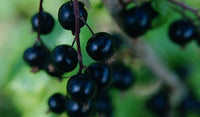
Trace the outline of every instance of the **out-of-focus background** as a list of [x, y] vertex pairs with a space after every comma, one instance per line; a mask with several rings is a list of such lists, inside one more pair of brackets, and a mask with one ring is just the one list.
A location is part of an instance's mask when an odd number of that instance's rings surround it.
[[[32, 46], [36, 38], [36, 33], [31, 33], [31, 26], [30, 19], [38, 10], [39, 4], [39, 0], [2, 0], [0, 6], [0, 117], [66, 117], [65, 113], [61, 115], [56, 115], [51, 113], [45, 114], [48, 109], [47, 100], [53, 93], [58, 92], [66, 94], [66, 85], [67, 79], [60, 82], [54, 78], [49, 76], [43, 71], [34, 74], [30, 72], [30, 68], [23, 60], [22, 56], [25, 49]], [[162, 3], [159, 11], [163, 15], [154, 22], [155, 28], [151, 30], [142, 37], [145, 40], [149, 43], [159, 58], [166, 62], [169, 67], [173, 69], [179, 66], [188, 66], [190, 73], [186, 77], [184, 81], [186, 85], [190, 88], [193, 94], [200, 100], [200, 49], [196, 43], [192, 42], [186, 46], [184, 50], [170, 41], [167, 33], [169, 24], [177, 19], [181, 18], [181, 16], [171, 8], [168, 7], [171, 5]], [[123, 93], [115, 90], [112, 91], [112, 99], [114, 110], [113, 117], [154, 117], [155, 115], [146, 108], [146, 102], [155, 92], [151, 94], [143, 94], [142, 92], [158, 82], [157, 78], [145, 66], [140, 60], [135, 60], [135, 66], [133, 62], [133, 68], [137, 74], [136, 83], [131, 89]], [[52, 14], [56, 21], [56, 24], [52, 33], [42, 37], [44, 43], [52, 50], [57, 45], [66, 43], [71, 44], [73, 37], [70, 32], [63, 29], [57, 21], [57, 14], [59, 7], [67, 0], [44, 0], [44, 10]], [[91, 9], [88, 10], [88, 23], [95, 32], [105, 31], [103, 32], [112, 32], [117, 27], [102, 4], [100, 0], [91, 0]], [[81, 39], [84, 63], [87, 65], [93, 62], [93, 61], [86, 53], [85, 47], [87, 40], [92, 36], [86, 27], [81, 29]], [[180, 0], [196, 8], [200, 8], [200, 0]], [[199, 117], [200, 114], [196, 112], [189, 112], [187, 116], [190, 117]], [[77, 68], [76, 70], [66, 75], [69, 76], [77, 72]], [[188, 14], [194, 17], [189, 12]], [[136, 89], [142, 89], [141, 91]]]

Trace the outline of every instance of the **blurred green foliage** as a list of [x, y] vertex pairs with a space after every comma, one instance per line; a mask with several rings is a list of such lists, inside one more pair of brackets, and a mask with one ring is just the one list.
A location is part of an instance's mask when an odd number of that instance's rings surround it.
[[[66, 117], [66, 114], [56, 115], [51, 113], [47, 115], [45, 112], [48, 110], [47, 101], [49, 96], [56, 92], [66, 94], [66, 86], [67, 78], [61, 82], [49, 76], [43, 71], [41, 71], [36, 74], [31, 73], [29, 68], [23, 60], [22, 56], [25, 49], [32, 46], [36, 38], [36, 34], [31, 32], [31, 28], [30, 19], [32, 15], [38, 11], [39, 0], [2, 0], [0, 6], [0, 78], [0, 117], [7, 117]], [[149, 43], [157, 54], [157, 56], [164, 60], [169, 66], [181, 64], [189, 64], [192, 68], [192, 72], [186, 82], [186, 83], [194, 92], [196, 96], [200, 98], [200, 88], [199, 84], [200, 80], [200, 54], [199, 47], [193, 42], [191, 43], [183, 50], [168, 39], [168, 33], [167, 33], [169, 24], [175, 20], [182, 17], [172, 9], [168, 7], [172, 6], [165, 1], [155, 0], [155, 7], [161, 15], [154, 21], [154, 28], [141, 38], [145, 39]], [[112, 96], [114, 107], [114, 117], [151, 117], [155, 116], [145, 108], [145, 101], [152, 95], [142, 96], [134, 92], [134, 87], [149, 87], [157, 80], [145, 66], [139, 61], [132, 66], [134, 67], [137, 73], [136, 85], [131, 89], [123, 94], [115, 90], [112, 91]], [[66, 0], [44, 0], [44, 9], [53, 15], [56, 20], [56, 26], [51, 34], [46, 36], [41, 36], [47, 46], [51, 50], [57, 45], [65, 43], [70, 44], [72, 43], [73, 37], [69, 31], [62, 29], [57, 20], [57, 13], [58, 9]], [[92, 7], [89, 11], [88, 23], [95, 31], [93, 32], [106, 31], [112, 32], [116, 24], [114, 24], [108, 13], [99, 0], [91, 0]], [[85, 26], [81, 31], [81, 39], [84, 63], [87, 65], [94, 61], [86, 54], [85, 46], [87, 41], [91, 35]], [[200, 0], [182, 0], [188, 4], [197, 8], [200, 8]], [[65, 75], [69, 76], [76, 73], [77, 69], [72, 72]], [[200, 116], [191, 114], [188, 116]]]

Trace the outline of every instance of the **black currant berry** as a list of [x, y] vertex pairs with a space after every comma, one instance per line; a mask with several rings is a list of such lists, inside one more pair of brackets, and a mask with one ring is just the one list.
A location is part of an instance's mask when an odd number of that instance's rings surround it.
[[44, 64], [43, 68], [48, 74], [52, 76], [61, 78], [61, 76], [65, 73], [60, 71], [59, 71], [56, 69], [54, 67], [50, 56], [48, 56], [45, 61]]
[[153, 112], [160, 115], [164, 115], [168, 112], [169, 108], [169, 100], [167, 96], [165, 94], [161, 93], [159, 94], [157, 94], [153, 96], [153, 97], [148, 100], [147, 104], [147, 108]]
[[144, 10], [139, 7], [133, 7], [135, 8], [130, 8], [132, 9], [122, 11], [122, 19], [123, 17], [122, 23], [123, 23], [122, 25], [124, 29], [125, 32], [130, 36], [134, 38], [138, 37], [146, 33], [151, 27], [151, 19], [145, 10]]
[[179, 44], [179, 45], [183, 46], [185, 45], [193, 39], [195, 35], [195, 27], [192, 22], [185, 20], [179, 20], [174, 22], [170, 25], [169, 30], [169, 36], [171, 40], [175, 43]]
[[80, 102], [87, 102], [89, 101], [95, 96], [96, 92], [96, 84], [85, 76], [86, 75], [81, 74], [80, 75], [76, 75], [70, 78], [67, 84], [67, 92], [70, 98], [75, 101]]
[[85, 72], [87, 75], [89, 77], [97, 84], [98, 88], [99, 89], [103, 89], [107, 88], [112, 84], [113, 78], [111, 76], [111, 71], [109, 67], [104, 63], [94, 63], [90, 65], [89, 65], [86, 70]]
[[48, 103], [48, 104], [50, 111], [55, 113], [59, 114], [65, 111], [65, 105], [66, 101], [65, 103], [65, 98], [62, 94], [58, 93], [57, 93], [53, 95], [49, 98]]
[[[70, 30], [74, 31], [75, 29], [75, 14], [74, 7], [73, 3], [69, 1], [69, 2], [64, 3], [60, 8], [58, 14], [58, 19], [62, 27], [68, 30]], [[87, 12], [85, 8], [84, 9], [84, 4], [80, 2], [78, 2], [79, 4], [78, 3], [79, 7], [80, 17], [83, 17], [85, 20], [86, 22], [87, 18]], [[80, 28], [84, 26], [84, 21], [83, 23], [80, 19], [79, 24], [80, 24]]]
[[32, 47], [31, 47], [25, 50], [23, 57], [26, 63], [28, 63], [31, 67], [42, 68], [45, 60], [48, 53], [48, 51], [44, 48], [40, 46], [34, 46]]
[[77, 55], [78, 57], [76, 50], [70, 46], [68, 45], [60, 45], [58, 46], [52, 51], [51, 56], [52, 62], [55, 68], [58, 70], [62, 72], [69, 72], [73, 70], [77, 66], [78, 62], [78, 58]]
[[96, 111], [98, 112], [100, 116], [107, 117], [111, 117], [112, 116], [112, 112], [113, 110], [111, 101], [109, 95], [108, 96], [107, 92], [105, 92], [101, 94], [97, 96], [96, 96], [95, 100], [96, 104]]
[[123, 64], [121, 63], [117, 63], [112, 66], [113, 78], [113, 87], [114, 87], [120, 90], [125, 90], [129, 89], [133, 84], [134, 82], [134, 78], [135, 76], [130, 72], [132, 71]]
[[95, 36], [92, 37], [88, 40], [86, 48], [88, 55], [93, 59], [97, 61], [104, 61], [109, 59], [114, 53], [116, 49], [113, 39], [113, 38], [110, 34], [103, 32], [99, 32], [101, 33], [96, 33]]
[[147, 14], [152, 21], [155, 17], [159, 16], [158, 15], [158, 12], [154, 10], [154, 8], [152, 6], [152, 2], [150, 1], [151, 2], [146, 2], [141, 5], [141, 9], [143, 9]]
[[[40, 27], [39, 32], [41, 34], [46, 34], [50, 33], [53, 29], [55, 22], [54, 24], [54, 20], [53, 18], [49, 13], [45, 12], [41, 12], [40, 24], [39, 29]], [[38, 32], [38, 25], [39, 13], [37, 13], [32, 17], [31, 21], [33, 30], [37, 32]]]
[[66, 111], [69, 116], [70, 117], [89, 117], [93, 114], [95, 110], [95, 106], [94, 102], [90, 101], [87, 103], [85, 103], [85, 104], [74, 101], [69, 98], [66, 98], [66, 106], [65, 104]]

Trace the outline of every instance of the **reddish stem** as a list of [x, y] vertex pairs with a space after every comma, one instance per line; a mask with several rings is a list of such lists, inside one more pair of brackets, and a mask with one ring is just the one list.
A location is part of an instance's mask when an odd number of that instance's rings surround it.
[[40, 37], [40, 30], [41, 22], [41, 18], [43, 7], [42, 8], [43, 0], [40, 0], [39, 10], [38, 19], [38, 25], [37, 34], [37, 38], [34, 44], [34, 47], [39, 41], [42, 45], [43, 43]]
[[80, 20], [79, 13], [80, 15], [79, 11], [78, 0], [74, 0], [73, 2], [74, 4], [75, 18], [75, 39], [74, 40], [76, 41], [78, 54], [79, 68], [79, 72], [78, 73], [80, 74], [84, 66], [83, 65], [82, 56], [80, 42], [79, 33], [80, 35], [80, 29], [79, 18]]

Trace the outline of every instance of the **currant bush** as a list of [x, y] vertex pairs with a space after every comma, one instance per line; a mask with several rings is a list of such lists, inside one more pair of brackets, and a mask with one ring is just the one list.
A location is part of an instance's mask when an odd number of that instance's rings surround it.
[[[12, 30], [8, 34], [12, 35], [16, 33], [11, 39], [7, 39], [8, 43], [2, 42], [0, 52], [7, 53], [1, 57], [9, 57], [2, 60], [1, 64], [2, 78], [6, 77], [15, 77], [15, 79], [9, 78], [10, 82], [0, 79], [0, 88], [6, 86], [5, 90], [0, 94], [0, 99], [4, 103], [0, 103], [0, 115], [3, 117], [9, 117], [10, 111], [4, 111], [10, 104], [5, 101], [11, 99], [15, 106], [19, 107], [16, 111], [27, 110], [19, 115], [15, 114], [11, 116], [21, 116], [25, 117], [40, 116], [93, 117], [153, 117], [161, 116], [162, 117], [189, 117], [200, 114], [199, 90], [199, 73], [200, 67], [198, 46], [193, 44], [193, 39], [200, 46], [200, 28], [199, 1], [191, 0], [189, 1], [183, 0], [100, 0], [102, 1], [82, 0], [48, 1], [40, 0], [39, 8], [35, 14], [30, 13], [38, 6], [32, 0], [22, 2], [26, 4], [26, 8], [17, 6], [23, 1], [2, 1], [2, 4], [7, 2], [12, 3], [8, 9], [17, 11], [17, 15], [9, 12], [5, 15], [0, 15], [0, 17], [7, 18], [8, 15], [12, 15], [12, 20], [4, 21], [8, 22], [9, 26], [15, 25]], [[12, 59], [22, 60], [14, 57], [18, 51], [22, 52], [24, 61], [28, 67], [19, 67], [22, 62], [7, 62]], [[19, 26], [27, 23], [28, 22], [33, 34], [29, 38], [35, 38], [35, 40], [23, 40], [27, 37], [27, 26]], [[36, 79], [32, 79], [33, 75], [28, 75], [27, 68], [31, 68], [31, 72], [36, 73]], [[21, 20], [24, 21], [19, 23], [13, 22], [13, 19]], [[16, 42], [13, 38], [21, 38], [23, 41]], [[8, 72], [4, 74], [5, 66], [9, 66]], [[164, 86], [169, 90], [160, 91]], [[12, 95], [5, 98], [1, 98], [6, 94]], [[57, 78], [58, 82], [49, 78], [49, 77]], [[185, 51], [178, 46], [184, 47], [187, 45]], [[179, 59], [171, 63], [170, 59]], [[10, 50], [15, 52], [11, 57]], [[108, 11], [103, 9], [103, 3]], [[3, 10], [8, 5], [0, 7]], [[8, 30], [2, 26], [2, 31]], [[14, 46], [17, 42], [20, 47]], [[19, 48], [24, 46], [24, 51]], [[46, 110], [48, 115], [43, 115]], [[14, 63], [14, 66], [10, 66], [10, 63]], [[17, 90], [22, 90], [19, 94]], [[8, 105], [5, 109], [3, 105]], [[0, 24], [4, 24], [3, 20]], [[28, 21], [25, 20], [28, 16]], [[47, 104], [44, 103], [46, 99]], [[173, 44], [178, 44], [179, 46]]]

